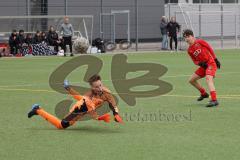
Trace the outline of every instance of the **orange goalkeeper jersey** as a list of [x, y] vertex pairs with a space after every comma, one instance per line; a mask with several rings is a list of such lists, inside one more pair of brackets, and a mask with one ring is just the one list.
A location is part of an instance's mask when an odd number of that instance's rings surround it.
[[75, 99], [79, 101], [80, 102], [75, 105], [82, 104], [83, 99], [84, 99], [86, 103], [89, 110], [94, 110], [98, 108], [103, 105], [104, 102], [107, 102], [111, 108], [116, 106], [117, 105], [115, 99], [111, 93], [110, 90], [105, 87], [104, 88], [102, 92], [103, 93], [97, 94], [95, 93], [91, 90], [85, 93], [83, 96], [78, 93], [78, 92], [71, 88], [70, 88], [69, 92]]
[[97, 94], [92, 91], [90, 91], [86, 93], [85, 94], [86, 97], [90, 97], [88, 98], [92, 101], [96, 108], [100, 107], [105, 102], [109, 103], [109, 106], [114, 107], [117, 105], [115, 99], [112, 94], [111, 94], [109, 89], [105, 88], [104, 88], [102, 92], [103, 93]]

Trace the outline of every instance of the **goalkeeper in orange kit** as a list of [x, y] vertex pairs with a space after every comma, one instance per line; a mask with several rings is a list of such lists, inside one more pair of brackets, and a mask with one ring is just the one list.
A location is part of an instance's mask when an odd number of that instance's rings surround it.
[[102, 106], [104, 102], [108, 102], [114, 116], [114, 119], [116, 122], [123, 123], [122, 119], [119, 114], [119, 110], [116, 104], [116, 102], [114, 98], [106, 87], [104, 87], [101, 81], [101, 77], [98, 75], [94, 75], [88, 81], [91, 87], [91, 90], [84, 95], [81, 95], [76, 91], [71, 88], [68, 81], [66, 79], [64, 82], [64, 87], [68, 92], [68, 93], [74, 97], [77, 101], [73, 106], [68, 114], [61, 120], [54, 116], [46, 112], [40, 105], [36, 104], [33, 105], [31, 110], [28, 114], [28, 118], [30, 118], [35, 115], [38, 115], [42, 117], [57, 128], [60, 129], [64, 129], [72, 125], [77, 121], [81, 119], [84, 115], [89, 114], [93, 119], [101, 121], [110, 122], [110, 115], [107, 113], [101, 116], [97, 115], [96, 109]]

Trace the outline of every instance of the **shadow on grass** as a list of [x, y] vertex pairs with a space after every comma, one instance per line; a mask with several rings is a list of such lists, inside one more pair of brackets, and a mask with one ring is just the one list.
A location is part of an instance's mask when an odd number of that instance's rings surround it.
[[104, 126], [98, 126], [100, 127], [94, 126], [82, 126], [77, 127], [70, 127], [66, 129], [61, 130], [54, 128], [28, 128], [29, 130], [42, 131], [50, 131], [67, 132], [65, 133], [74, 132], [86, 133], [101, 134], [110, 134], [119, 133], [123, 133], [123, 132], [119, 126], [115, 127], [111, 126], [108, 127]]

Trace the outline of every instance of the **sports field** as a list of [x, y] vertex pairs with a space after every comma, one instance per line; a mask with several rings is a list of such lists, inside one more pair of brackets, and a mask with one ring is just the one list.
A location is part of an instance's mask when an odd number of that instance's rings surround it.
[[[133, 107], [129, 106], [120, 99], [119, 106], [125, 124], [118, 124], [113, 121], [109, 124], [92, 120], [88, 121], [79, 122], [75, 125], [65, 130], [57, 130], [40, 117], [36, 116], [31, 119], [27, 119], [27, 113], [30, 109], [32, 104], [39, 103], [47, 111], [54, 114], [55, 105], [62, 100], [71, 98], [69, 96], [53, 91], [49, 86], [49, 75], [59, 66], [72, 58], [54, 57], [2, 58], [0, 60], [0, 139], [0, 160], [27, 160], [31, 159], [38, 160], [46, 159], [55, 160], [69, 160], [106, 159], [113, 160], [132, 159], [191, 160], [219, 160], [234, 159], [238, 160], [240, 156], [240, 108], [239, 104], [240, 100], [240, 65], [240, 50], [226, 50], [222, 51], [216, 51], [218, 57], [222, 64], [222, 69], [218, 71], [216, 79], [216, 85], [220, 106], [216, 108], [204, 108], [208, 101], [197, 102], [196, 99], [200, 94], [188, 84], [188, 78], [196, 68], [186, 53], [179, 53], [175, 54], [154, 52], [130, 54], [128, 56], [128, 61], [134, 63], [139, 63], [143, 62], [152, 63], [159, 63], [167, 67], [168, 71], [161, 79], [173, 84], [173, 90], [166, 95], [162, 96], [147, 98], [141, 98], [137, 99], [137, 104]], [[116, 92], [110, 79], [111, 72], [110, 68], [112, 55], [102, 55], [97, 57], [102, 59], [104, 63], [103, 67], [100, 73], [103, 79], [104, 84], [110, 88], [114, 93]], [[88, 85], [82, 81], [87, 67], [82, 67], [72, 72], [68, 79], [76, 85]], [[162, 115], [162, 117], [156, 119], [146, 118], [153, 114], [158, 115]], [[130, 73], [131, 78], [140, 73]], [[144, 86], [140, 89], [149, 89]], [[206, 86], [203, 79], [204, 86]]]

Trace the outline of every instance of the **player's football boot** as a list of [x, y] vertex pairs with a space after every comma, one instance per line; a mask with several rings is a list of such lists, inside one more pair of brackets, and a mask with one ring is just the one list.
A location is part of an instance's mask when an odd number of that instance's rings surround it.
[[211, 101], [205, 106], [208, 107], [212, 107], [220, 105], [218, 104], [220, 103], [216, 100], [217, 101]]
[[36, 111], [40, 108], [39, 105], [40, 104], [33, 104], [32, 107], [31, 111], [28, 113], [28, 118], [30, 118], [35, 115], [37, 115], [37, 112]]
[[207, 93], [203, 95], [199, 95], [201, 96], [197, 99], [197, 101], [201, 101], [206, 98], [209, 98], [209, 94]]

